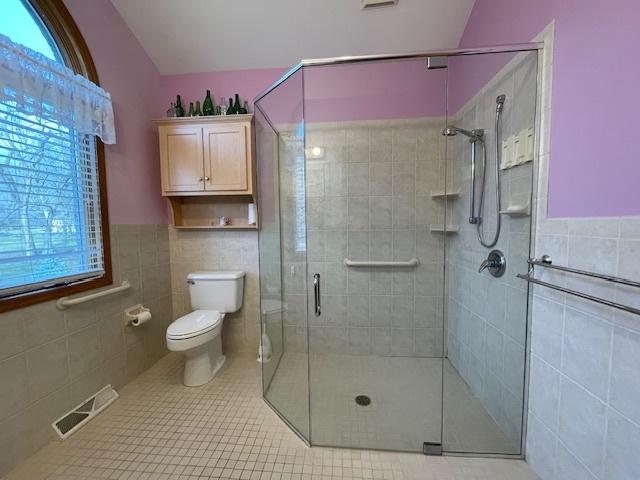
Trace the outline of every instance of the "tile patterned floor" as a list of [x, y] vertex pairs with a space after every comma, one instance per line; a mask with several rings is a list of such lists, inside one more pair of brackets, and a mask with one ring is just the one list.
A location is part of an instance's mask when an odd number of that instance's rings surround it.
[[515, 460], [479, 459], [452, 457], [426, 457], [422, 455], [313, 447], [308, 449], [260, 399], [259, 368], [253, 356], [232, 356], [213, 382], [197, 389], [181, 385], [182, 357], [171, 353], [123, 389], [119, 400], [65, 442], [54, 442], [43, 449], [7, 476], [5, 480], [85, 480], [90, 479], [163, 480], [192, 479], [327, 480], [337, 479], [428, 480], [533, 480], [537, 478], [524, 462]]
[[[441, 434], [442, 390], [444, 381], [444, 449], [450, 452], [474, 452], [504, 454], [518, 454], [519, 446], [512, 443], [489, 415], [448, 360], [439, 358], [363, 356], [334, 354], [315, 354], [310, 357], [312, 444], [319, 445], [409, 451], [421, 451], [424, 440], [439, 443]], [[267, 393], [268, 400], [285, 415], [289, 421], [308, 437], [307, 358], [305, 354], [288, 352], [282, 356]], [[373, 402], [366, 408], [357, 405], [354, 400], [359, 393], [369, 395]]]

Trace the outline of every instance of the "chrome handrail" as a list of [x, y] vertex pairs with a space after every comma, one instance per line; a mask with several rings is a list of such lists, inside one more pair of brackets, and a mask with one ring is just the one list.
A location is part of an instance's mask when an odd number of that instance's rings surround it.
[[517, 274], [517, 277], [531, 283], [543, 286], [565, 293], [569, 294], [617, 309], [625, 311], [633, 314], [640, 315], [640, 309], [632, 307], [608, 300], [604, 299], [570, 289], [539, 280], [528, 275], [521, 274]]
[[532, 283], [575, 296], [630, 313], [640, 316], [640, 309], [588, 294], [564, 287], [540, 280], [533, 277], [534, 267], [538, 266], [555, 270], [598, 279], [617, 284], [640, 288], [640, 282], [638, 282], [620, 277], [614, 276], [563, 266], [553, 265], [550, 255], [544, 255], [539, 259], [529, 259], [528, 263], [530, 267], [528, 274], [517, 274], [516, 277]]
[[638, 282], [623, 278], [609, 275], [582, 270], [564, 266], [559, 266], [552, 263], [551, 257], [547, 255], [543, 255], [540, 259], [529, 259], [528, 262], [531, 265], [552, 269], [599, 279], [614, 283], [640, 288], [640, 282]]

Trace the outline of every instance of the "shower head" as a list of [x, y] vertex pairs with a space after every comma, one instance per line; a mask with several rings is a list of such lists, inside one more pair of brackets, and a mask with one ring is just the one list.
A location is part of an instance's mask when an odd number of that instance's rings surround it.
[[484, 140], [484, 129], [475, 129], [470, 131], [452, 125], [448, 125], [443, 131], [442, 134], [445, 136], [454, 136], [459, 133], [469, 138], [471, 142], [482, 141]]
[[503, 111], [504, 105], [504, 104], [506, 100], [506, 95], [502, 94], [503, 95], [499, 95], [496, 99], [496, 110], [498, 113]]

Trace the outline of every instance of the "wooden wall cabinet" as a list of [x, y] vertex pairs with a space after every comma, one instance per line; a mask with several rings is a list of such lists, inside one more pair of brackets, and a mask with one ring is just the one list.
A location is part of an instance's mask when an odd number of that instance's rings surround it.
[[[255, 203], [256, 180], [253, 135], [253, 115], [231, 115], [222, 116], [157, 119], [160, 149], [160, 163], [162, 183], [162, 194], [168, 198], [173, 210], [175, 226], [185, 228], [257, 228], [257, 225], [248, 225], [246, 215], [242, 215], [249, 203]], [[227, 227], [222, 227], [217, 223], [220, 216], [231, 217], [232, 224]]]

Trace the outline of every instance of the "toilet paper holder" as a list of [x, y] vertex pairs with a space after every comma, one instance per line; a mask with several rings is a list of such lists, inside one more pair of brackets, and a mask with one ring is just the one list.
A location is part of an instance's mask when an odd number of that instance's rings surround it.
[[138, 326], [146, 322], [150, 317], [150, 308], [145, 307], [141, 304], [137, 304], [125, 310], [124, 315], [124, 320], [125, 326]]

